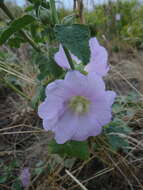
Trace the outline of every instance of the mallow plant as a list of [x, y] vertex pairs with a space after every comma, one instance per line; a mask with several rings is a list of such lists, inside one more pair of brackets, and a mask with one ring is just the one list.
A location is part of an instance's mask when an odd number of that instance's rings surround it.
[[[87, 26], [77, 24], [67, 25], [57, 24], [54, 29], [56, 38], [59, 42], [59, 49], [53, 56], [56, 64], [64, 70], [64, 77], [56, 79], [48, 84], [45, 89], [45, 99], [38, 107], [38, 114], [42, 120], [42, 124], [45, 131], [53, 131], [55, 142], [49, 143], [53, 153], [70, 156], [79, 157], [83, 159], [89, 157], [88, 146], [88, 141], [90, 137], [94, 137], [100, 135], [103, 131], [103, 127], [108, 124], [112, 119], [112, 105], [114, 102], [116, 95], [115, 91], [107, 90], [103, 78], [109, 70], [108, 59], [108, 54], [106, 49], [100, 45], [96, 37], [91, 38], [89, 30]], [[81, 157], [80, 152], [85, 152]], [[86, 151], [83, 151], [85, 147]]]
[[[96, 37], [91, 37], [88, 26], [76, 23], [71, 17], [64, 17], [64, 23], [59, 19], [54, 0], [45, 1], [47, 0], [28, 0], [32, 4], [25, 9], [25, 14], [19, 18], [14, 18], [11, 12], [6, 6], [4, 1], [0, 1], [0, 7], [10, 19], [9, 25], [3, 28], [0, 37], [0, 45], [4, 44], [9, 45], [15, 48], [19, 48], [22, 43], [28, 43], [33, 47], [35, 56], [36, 58], [31, 61], [38, 66], [39, 70], [36, 81], [37, 85], [37, 92], [31, 102], [35, 101], [33, 106], [41, 120], [44, 130], [53, 132], [54, 138], [51, 142], [47, 141], [50, 152], [62, 156], [73, 157], [83, 159], [83, 160], [89, 158], [90, 154], [90, 147], [93, 142], [93, 144], [97, 141], [91, 140], [98, 138], [97, 136], [108, 133], [108, 131], [112, 132], [113, 126], [110, 130], [110, 124], [114, 118], [112, 112], [112, 106], [117, 95], [114, 91], [106, 89], [106, 85], [103, 77], [105, 77], [110, 69], [108, 62], [108, 54], [106, 49], [101, 45]], [[115, 137], [114, 140], [118, 140], [120, 139]], [[108, 139], [112, 142], [110, 138], [106, 138], [107, 142]], [[115, 127], [117, 122], [113, 122]], [[69, 23], [69, 18], [71, 19]]]

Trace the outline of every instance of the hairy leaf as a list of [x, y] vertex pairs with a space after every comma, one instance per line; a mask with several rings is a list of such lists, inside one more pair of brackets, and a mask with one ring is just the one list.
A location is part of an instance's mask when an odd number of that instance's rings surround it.
[[61, 156], [73, 157], [78, 158], [83, 160], [88, 159], [89, 155], [89, 151], [87, 142], [83, 142], [71, 141], [64, 144], [57, 144], [54, 140], [49, 143], [49, 148], [51, 152], [51, 153], [55, 154], [59, 154]]
[[68, 49], [76, 56], [85, 64], [87, 64], [89, 61], [90, 54], [89, 45], [89, 30], [87, 26], [78, 24], [74, 24], [69, 26], [67, 25], [56, 25], [55, 27], [55, 31], [57, 39]]
[[108, 126], [104, 128], [104, 131], [107, 137], [107, 139], [108, 141], [111, 146], [111, 148], [115, 151], [119, 151], [117, 150], [121, 149], [125, 152], [128, 150], [125, 148], [129, 146], [129, 144], [126, 138], [122, 138], [125, 136], [123, 135], [126, 135], [131, 132], [131, 128], [128, 127], [125, 122], [119, 119], [114, 119]]
[[24, 39], [17, 37], [13, 37], [15, 38], [10, 38], [8, 41], [9, 46], [12, 48], [19, 48], [21, 43], [24, 43], [26, 41]]
[[7, 180], [7, 176], [0, 176], [0, 184], [3, 183], [5, 183]]
[[9, 38], [10, 36], [14, 34], [14, 33], [19, 31], [26, 26], [34, 22], [35, 20], [35, 18], [30, 15], [24, 15], [24, 16], [13, 21], [9, 27], [5, 30], [4, 31], [1, 35], [0, 38], [0, 43], [1, 45], [5, 43]]
[[48, 55], [44, 54], [46, 55], [37, 54], [36, 61], [35, 59], [35, 64], [37, 64], [39, 68], [40, 72], [40, 75], [39, 73], [38, 78], [40, 81], [46, 78], [50, 75], [51, 77], [51, 75], [55, 77], [59, 77], [62, 73], [63, 71], [55, 62], [53, 58], [54, 51], [52, 50], [50, 50], [50, 53]]

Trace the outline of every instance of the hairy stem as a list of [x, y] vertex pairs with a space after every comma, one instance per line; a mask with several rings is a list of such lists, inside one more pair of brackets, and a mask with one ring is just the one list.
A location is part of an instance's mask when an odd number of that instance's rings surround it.
[[[52, 18], [54, 26], [55, 24], [59, 24], [59, 21], [56, 8], [55, 4], [55, 0], [50, 0], [50, 6], [52, 13]], [[74, 65], [70, 54], [67, 48], [63, 46], [63, 48], [67, 58], [72, 70], [74, 70]]]
[[59, 21], [56, 9], [55, 0], [51, 0], [49, 1], [50, 3], [50, 7], [52, 12], [52, 16], [53, 24], [59, 24]]
[[75, 68], [70, 54], [68, 50], [64, 45], [63, 48], [67, 58], [72, 70], [75, 70]]

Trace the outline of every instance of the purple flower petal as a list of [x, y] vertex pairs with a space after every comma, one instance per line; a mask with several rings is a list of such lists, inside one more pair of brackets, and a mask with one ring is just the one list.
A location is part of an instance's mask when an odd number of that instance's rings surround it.
[[88, 79], [88, 85], [91, 89], [92, 92], [89, 92], [96, 95], [97, 96], [96, 94], [100, 95], [100, 91], [101, 93], [105, 91], [105, 84], [103, 80], [100, 76], [101, 75], [96, 74], [98, 73], [92, 72], [90, 73], [89, 73], [87, 77]]
[[[70, 69], [70, 65], [67, 58], [63, 48], [61, 44], [60, 43], [59, 51], [55, 54], [54, 58], [57, 64], [65, 69]], [[71, 55], [72, 60], [76, 62], [78, 64], [81, 62], [76, 56], [70, 53]]]
[[112, 116], [111, 111], [111, 107], [114, 101], [116, 94], [112, 91], [106, 91], [104, 82], [100, 75], [96, 73], [92, 72], [86, 76], [82, 74], [78, 71], [69, 71], [66, 75], [64, 80], [57, 80], [48, 85], [46, 92], [47, 97], [43, 103], [39, 107], [38, 111], [39, 115], [43, 120], [43, 125], [45, 130], [50, 130], [54, 132], [57, 143], [62, 144], [69, 140], [76, 140], [80, 141], [85, 140], [90, 136], [95, 136], [100, 134], [103, 126], [110, 122]]
[[103, 97], [99, 100], [98, 98], [98, 102], [97, 100], [91, 107], [90, 113], [91, 117], [92, 118], [93, 118], [98, 122], [100, 126], [103, 126], [107, 124], [111, 121], [112, 116], [111, 111], [111, 106], [109, 106], [105, 99], [105, 98], [104, 96], [104, 100]]
[[48, 130], [54, 131], [56, 124], [58, 120], [58, 116], [56, 115], [54, 118], [50, 119], [44, 119], [43, 122], [43, 127], [46, 131], [50, 131]]
[[67, 82], [69, 87], [73, 93], [75, 96], [75, 94], [78, 95], [82, 95], [83, 92], [85, 92], [85, 88], [87, 88], [87, 80], [86, 76], [85, 76], [78, 71], [70, 71], [66, 74], [65, 79], [66, 83]]
[[91, 115], [87, 115], [79, 117], [78, 122], [78, 126], [76, 130], [76, 132], [72, 138], [72, 140], [82, 141], [86, 140], [89, 136], [96, 136], [100, 134], [102, 130], [102, 129], [101, 125], [97, 122], [95, 118], [93, 119], [95, 120], [91, 120]]
[[[84, 70], [88, 72], [95, 72], [99, 75], [101, 76], [105, 76], [109, 70], [109, 67], [107, 63], [108, 59], [108, 55], [106, 49], [98, 43], [97, 39], [94, 37], [89, 40], [89, 43], [91, 55], [89, 63], [86, 65]], [[61, 43], [60, 46], [59, 50], [55, 55], [55, 60], [57, 64], [65, 69], [70, 69], [70, 65], [63, 49]], [[78, 64], [81, 62], [75, 55], [71, 54], [72, 59]]]
[[96, 38], [95, 37], [90, 39], [89, 43], [91, 54], [90, 60], [88, 65], [85, 67], [85, 71], [90, 72], [95, 72], [101, 76], [105, 76], [109, 70], [109, 66], [107, 65], [108, 55], [106, 49], [104, 47], [100, 46]]
[[115, 99], [117, 95], [114, 91], [106, 91], [106, 96], [107, 102], [109, 105], [110, 106], [113, 104]]
[[70, 69], [70, 66], [67, 58], [63, 49], [62, 45], [60, 43], [59, 51], [55, 54], [54, 58], [57, 64], [65, 69]]
[[20, 177], [23, 187], [28, 187], [30, 183], [30, 178], [31, 174], [30, 173], [29, 168], [24, 168], [21, 173]]
[[46, 88], [46, 96], [50, 96], [52, 93], [52, 96], [54, 96], [58, 97], [62, 99], [62, 98], [66, 98], [72, 95], [71, 94], [71, 93], [68, 88], [68, 84], [65, 84], [67, 83], [63, 80], [57, 80], [49, 84], [48, 85]]
[[[46, 98], [44, 102], [40, 104], [38, 108], [38, 112], [39, 116], [43, 119], [51, 119], [55, 117], [58, 112], [62, 109], [62, 103], [58, 97], [54, 98], [56, 97], [49, 97], [51, 98]], [[56, 106], [56, 110], [55, 108]]]
[[62, 116], [60, 120], [61, 121], [57, 123], [57, 126], [55, 132], [55, 137], [56, 141], [58, 144], [62, 144], [71, 139], [75, 132], [77, 127], [78, 127], [78, 123], [79, 124], [77, 120], [78, 120], [77, 116], [73, 116], [69, 111], [66, 111]]

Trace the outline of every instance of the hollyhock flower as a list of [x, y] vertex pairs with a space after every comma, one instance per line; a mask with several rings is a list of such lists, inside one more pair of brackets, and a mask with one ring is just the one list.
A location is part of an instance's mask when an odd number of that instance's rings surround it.
[[[105, 76], [109, 69], [109, 67], [107, 63], [108, 57], [108, 55], [106, 49], [98, 43], [97, 39], [94, 37], [89, 40], [89, 44], [90, 50], [91, 53], [89, 62], [85, 68], [85, 71], [90, 72], [95, 72], [101, 76]], [[54, 57], [57, 64], [65, 69], [70, 69], [70, 65], [63, 49], [62, 45], [60, 44], [59, 50], [55, 55], [55, 57]], [[76, 56], [71, 54], [72, 59], [77, 63], [79, 63], [81, 62]]]
[[30, 173], [29, 168], [24, 168], [21, 173], [20, 177], [23, 187], [28, 187], [30, 183], [30, 178], [31, 174]]
[[102, 79], [102, 77], [92, 72], [86, 76], [82, 74], [78, 71], [69, 71], [66, 75], [64, 80], [56, 80], [48, 85], [46, 89], [46, 98], [44, 102], [39, 105], [38, 112], [39, 116], [43, 119], [43, 126], [45, 130], [52, 130], [55, 134], [55, 139], [57, 143], [62, 144], [69, 140], [84, 141], [90, 136], [96, 136], [100, 134], [102, 130], [102, 127], [110, 122], [112, 116], [111, 111], [111, 107], [114, 101], [115, 96], [116, 96], [115, 92], [111, 91], [106, 91], [104, 82]]

